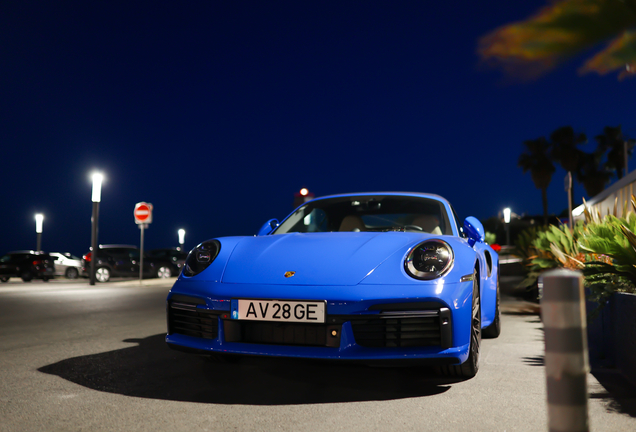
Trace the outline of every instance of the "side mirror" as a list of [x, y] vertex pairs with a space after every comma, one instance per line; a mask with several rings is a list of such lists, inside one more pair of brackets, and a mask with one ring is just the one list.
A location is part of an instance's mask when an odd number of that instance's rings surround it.
[[479, 220], [474, 217], [470, 216], [465, 219], [464, 224], [464, 231], [468, 237], [469, 243], [471, 247], [478, 242], [484, 242], [485, 238], [485, 232], [483, 226]]
[[276, 219], [270, 219], [261, 227], [257, 234], [258, 236], [262, 236], [267, 235], [273, 231], [279, 224], [279, 221]]

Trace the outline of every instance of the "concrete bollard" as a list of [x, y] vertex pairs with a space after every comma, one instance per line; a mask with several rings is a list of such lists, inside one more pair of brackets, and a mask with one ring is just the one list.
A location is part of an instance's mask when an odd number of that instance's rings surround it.
[[552, 270], [543, 274], [539, 281], [542, 291], [541, 310], [545, 333], [545, 363], [547, 387], [549, 432], [570, 432], [589, 431], [587, 403], [588, 396], [587, 387], [587, 375], [589, 368], [586, 328], [586, 314], [584, 298], [583, 277], [580, 272], [565, 270]]

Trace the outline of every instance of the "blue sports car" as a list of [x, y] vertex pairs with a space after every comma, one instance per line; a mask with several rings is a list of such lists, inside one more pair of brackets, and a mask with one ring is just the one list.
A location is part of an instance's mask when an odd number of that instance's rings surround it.
[[384, 362], [408, 364], [413, 362], [434, 365], [446, 376], [471, 377], [478, 373], [481, 337], [498, 337], [500, 330], [498, 255], [484, 240], [484, 228], [475, 217], [467, 217], [462, 225], [448, 201], [438, 195], [417, 193], [378, 192], [335, 195], [314, 199], [303, 204], [280, 223], [275, 218], [265, 223], [256, 236], [213, 238], [200, 244], [189, 253], [182, 272], [167, 297], [168, 343], [171, 348], [201, 354], [218, 361], [250, 355]]

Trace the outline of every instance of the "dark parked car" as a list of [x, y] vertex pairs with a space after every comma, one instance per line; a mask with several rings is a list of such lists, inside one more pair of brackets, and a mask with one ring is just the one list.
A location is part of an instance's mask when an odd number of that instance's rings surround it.
[[183, 251], [178, 248], [163, 248], [161, 249], [157, 249], [149, 250], [147, 254], [151, 257], [158, 259], [162, 259], [170, 261], [172, 265], [172, 269], [171, 276], [178, 276], [182, 269], [188, 255], [188, 253]]
[[40, 279], [47, 281], [53, 277], [55, 269], [53, 258], [47, 253], [31, 251], [18, 251], [10, 252], [0, 258], [0, 281], [7, 282], [10, 277], [20, 277], [26, 282], [36, 279]]
[[[128, 245], [100, 245], [96, 255], [96, 280], [99, 282], [105, 282], [109, 281], [111, 277], [138, 277], [140, 269], [140, 251], [137, 247]], [[144, 267], [143, 274], [144, 278], [150, 278], [154, 277], [165, 278], [171, 277], [173, 273], [171, 260], [152, 257], [145, 253], [143, 263]], [[90, 275], [90, 264], [94, 256], [92, 251], [84, 255], [82, 260], [83, 266], [82, 270], [84, 275]]]

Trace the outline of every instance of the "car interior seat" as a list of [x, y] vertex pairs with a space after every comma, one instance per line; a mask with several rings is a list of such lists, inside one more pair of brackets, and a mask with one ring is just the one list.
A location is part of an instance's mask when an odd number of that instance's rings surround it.
[[343, 219], [340, 225], [339, 231], [356, 231], [354, 232], [366, 231], [366, 227], [364, 223], [360, 217], [356, 215], [346, 215]]
[[436, 216], [430, 215], [420, 215], [415, 217], [412, 224], [418, 226], [422, 228], [424, 232], [430, 233], [438, 235], [442, 235], [442, 232], [439, 226], [439, 220]]

